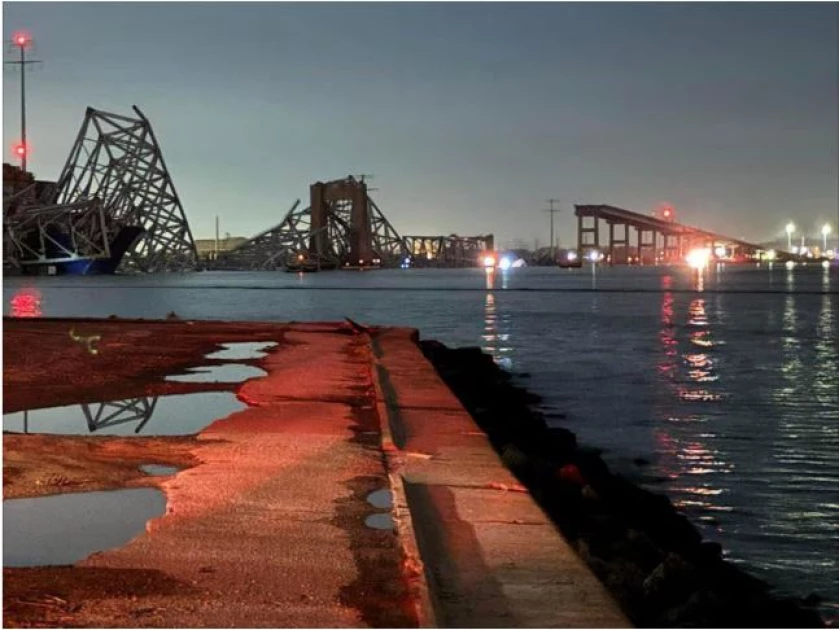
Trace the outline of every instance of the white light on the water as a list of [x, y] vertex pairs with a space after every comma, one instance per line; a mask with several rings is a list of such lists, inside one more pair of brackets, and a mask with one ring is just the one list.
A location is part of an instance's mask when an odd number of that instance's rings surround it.
[[788, 260], [785, 265], [787, 269], [791, 270], [792, 269], [795, 267], [795, 262], [791, 260]]
[[830, 262], [828, 260], [824, 260], [822, 263], [822, 267], [827, 270], [830, 266]]
[[501, 270], [506, 270], [510, 269], [512, 265], [512, 261], [507, 257], [502, 257], [499, 262], [498, 265]]

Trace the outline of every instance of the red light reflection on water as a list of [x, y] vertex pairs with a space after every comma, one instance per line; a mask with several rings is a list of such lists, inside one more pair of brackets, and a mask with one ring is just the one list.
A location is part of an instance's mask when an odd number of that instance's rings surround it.
[[30, 287], [23, 287], [10, 299], [11, 311], [11, 317], [26, 318], [42, 317], [41, 302], [41, 294], [37, 289]]
[[669, 274], [662, 277], [662, 288], [665, 289], [661, 309], [661, 323], [662, 327], [659, 333], [659, 338], [664, 349], [665, 358], [657, 364], [658, 369], [661, 373], [672, 377], [675, 372], [676, 365], [675, 358], [677, 351], [678, 342], [675, 337], [673, 317], [674, 319], [674, 308], [673, 310], [674, 299], [673, 295], [669, 290], [672, 284], [672, 278]]

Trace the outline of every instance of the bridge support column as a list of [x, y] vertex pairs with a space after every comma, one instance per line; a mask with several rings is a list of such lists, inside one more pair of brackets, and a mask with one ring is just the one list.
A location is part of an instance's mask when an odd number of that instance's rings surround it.
[[[580, 216], [578, 219], [578, 252], [580, 256], [584, 256], [586, 251], [599, 248], [598, 216], [586, 217]], [[591, 226], [586, 226], [586, 218], [591, 218]]]
[[350, 248], [352, 262], [356, 264], [371, 264], [372, 258], [372, 240], [369, 207], [366, 184], [358, 183], [351, 189], [351, 230], [352, 240]]
[[[610, 264], [628, 264], [628, 260], [629, 254], [628, 250], [629, 246], [629, 226], [624, 224], [609, 222], [609, 250]], [[615, 235], [615, 227], [624, 229], [622, 238]], [[621, 246], [622, 250], [621, 256], [616, 255], [616, 246]]]
[[637, 265], [643, 265], [643, 259], [642, 255], [643, 251], [642, 247], [643, 245], [643, 229], [636, 227], [636, 245]]
[[320, 181], [310, 186], [310, 204], [311, 214], [310, 233], [313, 233], [309, 240], [309, 255], [320, 257], [324, 255], [328, 250], [328, 235], [326, 229], [321, 230], [327, 226], [328, 216], [327, 206], [325, 196], [326, 185]]
[[668, 233], [664, 233], [664, 258], [665, 262], [670, 263], [676, 262], [679, 258], [680, 254], [680, 236], [675, 234]]

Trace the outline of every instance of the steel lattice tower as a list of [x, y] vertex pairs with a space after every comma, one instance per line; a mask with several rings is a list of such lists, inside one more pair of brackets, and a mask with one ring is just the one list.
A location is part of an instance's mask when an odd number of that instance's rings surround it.
[[125, 255], [119, 269], [149, 272], [195, 269], [198, 265], [198, 255], [189, 225], [150, 123], [135, 105], [136, 119], [88, 108], [79, 133], [58, 182], [57, 204], [70, 204], [97, 198], [105, 210], [108, 221], [114, 226], [140, 225], [144, 231]]

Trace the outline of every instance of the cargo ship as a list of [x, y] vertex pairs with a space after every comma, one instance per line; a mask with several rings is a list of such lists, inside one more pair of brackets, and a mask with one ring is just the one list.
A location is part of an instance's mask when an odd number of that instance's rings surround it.
[[64, 222], [32, 218], [36, 212], [54, 206], [56, 194], [56, 183], [48, 181], [36, 180], [32, 173], [10, 164], [3, 163], [3, 182], [4, 204], [3, 213], [4, 275], [91, 275], [114, 274], [126, 253], [143, 233], [144, 227], [136, 225], [111, 226], [108, 232], [108, 255], [86, 255], [78, 251], [69, 227], [75, 220], [71, 218]]

